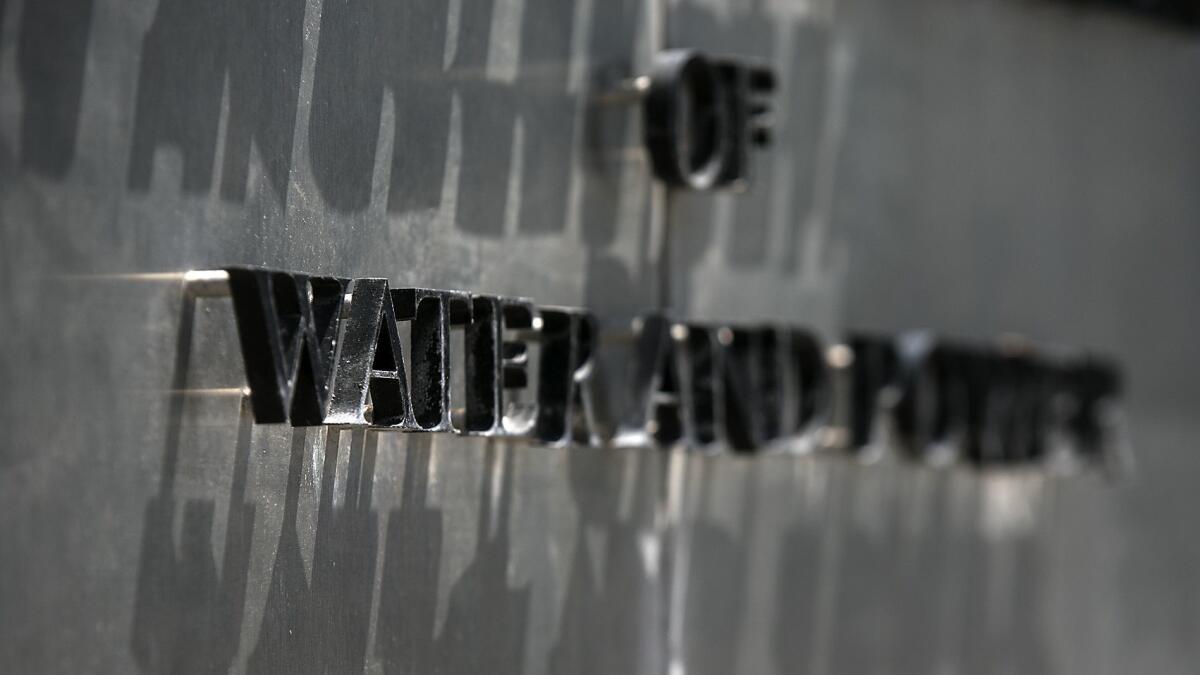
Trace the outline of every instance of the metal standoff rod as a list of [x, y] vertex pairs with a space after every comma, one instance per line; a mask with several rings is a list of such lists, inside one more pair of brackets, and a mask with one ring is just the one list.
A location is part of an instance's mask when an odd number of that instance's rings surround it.
[[229, 297], [231, 293], [229, 273], [225, 270], [193, 270], [185, 273], [183, 279], [186, 293], [193, 297], [199, 298], [206, 297]]

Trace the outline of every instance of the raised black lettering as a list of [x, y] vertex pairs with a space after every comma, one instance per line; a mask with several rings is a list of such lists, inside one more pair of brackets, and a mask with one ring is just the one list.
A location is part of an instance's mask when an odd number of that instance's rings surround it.
[[595, 330], [594, 319], [587, 313], [579, 310], [556, 308], [542, 308], [541, 348], [538, 372], [537, 413], [536, 435], [544, 443], [561, 446], [574, 442], [581, 444], [594, 443], [596, 438], [587, 384], [592, 374], [592, 343]]
[[323, 422], [329, 399], [329, 382], [346, 280], [277, 272], [256, 268], [232, 267], [227, 269], [242, 352], [256, 421], [260, 423], [278, 423], [290, 420], [294, 426], [318, 425]]
[[391, 291], [397, 318], [402, 321], [409, 321], [411, 328], [411, 363], [412, 385], [410, 392], [414, 420], [420, 429], [426, 431], [454, 431], [451, 415], [451, 397], [450, 332], [451, 326], [466, 326], [470, 324], [471, 310], [470, 298], [467, 293], [418, 288], [405, 288]]
[[652, 314], [641, 317], [635, 323], [635, 351], [629, 403], [613, 441], [614, 446], [623, 447], [667, 446], [677, 443], [684, 437], [683, 420], [679, 391], [679, 377], [674, 342], [670, 334], [671, 322], [663, 315]]
[[472, 320], [467, 331], [466, 400], [465, 432], [487, 436], [516, 436], [528, 433], [533, 423], [533, 404], [521, 409], [514, 409], [515, 403], [505, 400], [504, 391], [508, 389], [521, 389], [527, 385], [527, 346], [524, 337], [532, 333], [535, 311], [531, 301], [491, 296], [472, 296]]
[[[397, 330], [397, 321], [386, 279], [365, 278], [354, 280], [345, 326], [327, 423], [332, 424], [359, 425], [370, 424], [381, 427], [416, 428], [413, 418], [405, 369], [403, 349]], [[370, 404], [368, 417], [368, 395]]]
[[854, 356], [852, 375], [850, 409], [850, 443], [853, 450], [861, 450], [871, 444], [877, 431], [875, 424], [885, 403], [881, 396], [895, 384], [896, 370], [896, 355], [894, 345], [889, 338], [864, 334], [857, 334], [850, 337], [849, 344]]

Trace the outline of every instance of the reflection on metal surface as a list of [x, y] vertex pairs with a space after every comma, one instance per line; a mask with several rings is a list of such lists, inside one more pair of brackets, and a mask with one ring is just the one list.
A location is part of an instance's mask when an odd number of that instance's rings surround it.
[[[293, 426], [365, 426], [406, 431], [439, 431], [535, 439], [551, 445], [676, 446], [715, 451], [753, 452], [771, 448], [796, 454], [818, 440], [840, 439], [863, 460], [873, 460], [892, 449], [937, 467], [959, 458], [978, 466], [1072, 466], [1058, 459], [1067, 455], [1084, 463], [1105, 461], [1122, 442], [1110, 413], [1122, 389], [1116, 366], [1095, 356], [1040, 353], [1029, 343], [1002, 336], [991, 350], [914, 333], [895, 338], [859, 333], [825, 353], [815, 335], [801, 329], [674, 322], [659, 314], [635, 320], [631, 393], [621, 421], [597, 419], [593, 378], [598, 358], [592, 353], [597, 322], [583, 310], [537, 307], [530, 301], [431, 289], [390, 288], [384, 279], [347, 280], [232, 266], [223, 272], [185, 273], [187, 298], [216, 295], [223, 279], [232, 298], [255, 417], [261, 423], [291, 422]], [[536, 395], [529, 402], [514, 397], [519, 423], [503, 401], [506, 393], [527, 389], [531, 366], [536, 374]], [[453, 415], [452, 382], [458, 366], [466, 366], [462, 412]], [[466, 331], [465, 361], [452, 366], [451, 328]], [[406, 322], [410, 348], [403, 346], [397, 327]], [[529, 363], [530, 348], [536, 348], [536, 364]], [[615, 429], [611, 437], [601, 438], [601, 429]]]
[[[1197, 322], [1184, 310], [1196, 295], [1195, 54], [1186, 36], [1123, 15], [1004, 0], [609, 1], [265, 0], [258, 2], [0, 0], [0, 312], [5, 318], [0, 457], [0, 670], [25, 673], [127, 672], [616, 673], [976, 673], [1192, 673], [1198, 550], [1181, 513], [1194, 503]], [[612, 438], [636, 363], [631, 318], [666, 313], [674, 364], [686, 333], [698, 377], [678, 385], [685, 412], [689, 393], [721, 390], [716, 362], [741, 327], [756, 327], [803, 326], [831, 346], [846, 324], [889, 333], [915, 324], [978, 339], [1008, 328], [1095, 346], [1120, 356], [1136, 386], [1127, 393], [1141, 465], [1137, 481], [1108, 486], [1093, 472], [1049, 482], [1033, 471], [930, 471], [899, 459], [942, 430], [939, 366], [917, 357], [879, 398], [911, 414], [911, 427], [875, 419], [898, 444], [869, 467], [828, 454], [819, 461], [725, 453], [715, 411], [710, 452], [565, 450], [507, 438], [253, 424], [233, 310], [217, 274], [180, 288], [184, 270], [238, 263], [358, 278], [387, 271], [388, 286], [476, 289], [595, 312], [594, 348], [555, 349], [554, 402], [589, 393], [548, 431]], [[745, 193], [668, 191], [650, 173], [640, 109], [597, 102], [610, 85], [650, 72], [655, 52], [690, 47], [773, 67], [772, 152], [752, 154]], [[504, 430], [523, 433], [538, 411], [542, 341], [501, 325], [526, 353], [477, 336], [526, 389], [498, 389]], [[847, 411], [816, 401], [809, 447], [849, 443]], [[828, 386], [833, 398], [850, 395], [852, 352], [833, 344]], [[466, 428], [466, 379], [450, 378], [450, 425]], [[452, 375], [465, 375], [469, 326], [450, 328]], [[397, 342], [411, 358], [409, 321], [397, 322]], [[1104, 429], [1124, 426], [1105, 403], [1097, 415]], [[1005, 399], [1020, 401], [1023, 374], [1005, 386]], [[1026, 405], [1005, 406], [989, 418], [998, 423]], [[567, 372], [589, 355], [591, 371]]]

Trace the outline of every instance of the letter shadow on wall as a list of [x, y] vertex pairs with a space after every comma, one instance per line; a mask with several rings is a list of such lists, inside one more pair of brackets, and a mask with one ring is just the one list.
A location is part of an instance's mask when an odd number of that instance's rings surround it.
[[538, 3], [525, 8], [520, 36], [521, 54], [514, 83], [486, 78], [492, 35], [494, 0], [482, 0], [461, 13], [452, 63], [446, 64], [447, 6], [442, 0], [351, 0], [323, 6], [309, 133], [311, 160], [317, 185], [327, 204], [341, 212], [363, 211], [370, 203], [385, 89], [393, 93], [395, 115], [387, 210], [400, 213], [437, 208], [441, 204], [454, 97], [458, 96], [461, 125], [461, 153], [456, 190], [456, 221], [461, 229], [483, 236], [501, 237], [507, 212], [517, 120], [523, 120], [521, 191], [518, 222], [520, 231], [556, 232], [564, 228], [577, 100], [566, 91], [574, 8], [570, 3]]
[[813, 206], [814, 184], [817, 179], [817, 157], [826, 92], [827, 53], [829, 46], [828, 29], [813, 21], [793, 21], [790, 27], [792, 47], [790, 53], [779, 55], [776, 21], [761, 0], [733, 13], [731, 20], [721, 21], [709, 7], [693, 2], [683, 2], [672, 16], [689, 43], [711, 50], [717, 54], [734, 54], [779, 64], [786, 61], [788, 74], [773, 102], [775, 124], [772, 130], [774, 138], [768, 152], [750, 151], [750, 182], [745, 192], [733, 193], [732, 231], [727, 242], [716, 241], [714, 195], [681, 193], [677, 198], [680, 221], [687, 222], [692, 235], [679, 243], [682, 265], [690, 270], [703, 259], [713, 245], [724, 245], [724, 261], [734, 269], [758, 270], [769, 256], [774, 195], [774, 159], [781, 153], [791, 154], [791, 192], [784, 226], [782, 271], [790, 276], [798, 271], [800, 235]]
[[[496, 495], [492, 480], [481, 480], [481, 496], [475, 557], [450, 590], [445, 623], [431, 647], [436, 667], [407, 671], [389, 660], [387, 672], [435, 672], [456, 675], [490, 672], [523, 672], [525, 668], [525, 647], [530, 615], [531, 587], [529, 583], [515, 587], [509, 587], [507, 576], [512, 547], [509, 526], [513, 495], [512, 446], [493, 441], [489, 443], [485, 455], [486, 476], [491, 474], [491, 468], [499, 461], [502, 478]], [[413, 582], [392, 576], [384, 585], [385, 597], [400, 599]]]
[[220, 193], [222, 199], [242, 203], [246, 198], [251, 146], [255, 146], [279, 205], [285, 203], [291, 162], [304, 38], [303, 22], [306, 0], [209, 0], [160, 0], [154, 20], [143, 38], [128, 175], [129, 188], [144, 191], [150, 187], [155, 151], [164, 146], [174, 147], [182, 157], [181, 189], [190, 193], [207, 193], [212, 189], [223, 95], [228, 88], [228, 105]]
[[[579, 95], [567, 91], [574, 9], [569, 2], [526, 7], [519, 39], [523, 46], [514, 83], [485, 78], [492, 37], [493, 0], [486, 0], [462, 14], [452, 63], [445, 65], [448, 11], [442, 0], [347, 0], [323, 5], [309, 127], [310, 157], [318, 189], [331, 209], [358, 212], [369, 206], [385, 89], [393, 92], [396, 113], [387, 209], [402, 212], [436, 208], [441, 204], [454, 94], [459, 95], [463, 137], [456, 219], [463, 229], [487, 236], [501, 236], [508, 203], [517, 119], [523, 124], [519, 230], [532, 233], [561, 231], [565, 224], [577, 119], [584, 109]], [[279, 205], [286, 202], [300, 88], [306, 0], [214, 1], [161, 0], [142, 42], [127, 180], [130, 190], [150, 189], [156, 150], [172, 147], [181, 157], [180, 189], [198, 195], [213, 190], [223, 97], [229, 95], [219, 193], [224, 200], [241, 203], [247, 196], [251, 147], [255, 147]], [[23, 95], [21, 164], [50, 177], [63, 178], [74, 160], [94, 0], [25, 0], [20, 17], [17, 70]], [[588, 47], [593, 59], [610, 56], [614, 23], [633, 36], [639, 14], [633, 2], [602, 3], [596, 9]]]
[[[688, 673], [717, 675], [737, 672], [737, 657], [741, 631], [746, 615], [746, 582], [749, 571], [749, 546], [747, 541], [739, 541], [717, 523], [706, 519], [700, 512], [691, 526], [684, 617], [684, 656]], [[701, 473], [701, 499], [712, 494], [720, 459], [698, 458]], [[743, 504], [739, 528], [742, 536], [747, 538], [752, 529], [757, 500], [749, 499]]]
[[634, 75], [633, 63], [644, 5], [634, 0], [612, 0], [594, 5], [587, 45], [588, 61], [591, 65], [588, 101], [582, 108], [582, 163], [585, 173], [580, 199], [581, 234], [587, 253], [584, 295], [585, 305], [598, 314], [616, 320], [631, 319], [633, 315], [657, 304], [651, 254], [649, 225], [651, 208], [648, 184], [638, 230], [637, 257], [632, 267], [609, 251], [617, 241], [623, 193], [626, 189], [625, 173], [630, 170], [648, 172], [640, 163], [630, 160], [628, 150], [641, 151], [640, 137], [630, 146], [630, 132], [635, 130], [640, 111], [636, 106], [604, 104], [590, 100], [592, 92], [607, 91], [621, 81]]
[[[361, 672], [366, 665], [368, 634], [373, 611], [378, 611], [375, 652], [387, 673], [483, 673], [494, 667], [522, 670], [530, 600], [529, 586], [510, 588], [506, 580], [511, 547], [508, 525], [513, 493], [511, 470], [504, 465], [499, 495], [493, 495], [492, 480], [483, 480], [476, 555], [449, 593], [447, 616], [441, 631], [436, 631], [437, 590], [441, 569], [442, 511], [427, 504], [431, 437], [425, 434], [408, 434], [401, 506], [388, 514], [378, 610], [373, 605], [378, 520], [370, 505], [378, 432], [353, 431], [344, 509], [332, 507], [337, 460], [338, 432], [330, 431], [327, 439], [311, 583], [306, 582], [294, 514], [307, 451], [300, 433], [293, 444], [285, 517], [258, 645], [250, 655], [248, 672]], [[485, 464], [509, 463], [510, 450], [493, 443], [486, 453]]]
[[392, 510], [388, 517], [377, 626], [376, 651], [387, 673], [412, 673], [437, 672], [438, 657], [435, 630], [438, 584], [440, 577], [440, 561], [444, 528], [442, 511], [427, 504], [429, 462], [431, 451], [431, 436], [422, 434], [408, 435], [403, 482], [402, 502], [400, 508]]
[[[20, 162], [23, 167], [49, 178], [63, 179], [74, 160], [80, 119], [83, 82], [94, 0], [25, 0], [21, 9], [17, 49], [17, 74], [23, 101], [20, 123]], [[0, 21], [4, 19], [5, 2], [0, 0]]]
[[426, 504], [430, 445], [429, 436], [412, 435], [407, 451], [402, 506], [389, 514], [384, 566], [382, 572], [376, 651], [386, 673], [409, 674], [436, 672], [451, 675], [487, 672], [523, 671], [530, 602], [530, 586], [510, 588], [506, 577], [511, 554], [511, 541], [508, 526], [513, 495], [510, 447], [489, 441], [483, 465], [488, 468], [501, 461], [503, 475], [498, 494], [493, 494], [493, 480], [482, 479], [476, 555], [450, 591], [445, 622], [440, 632], [436, 631], [437, 590], [439, 586], [441, 545], [444, 531], [442, 512]]
[[299, 496], [308, 453], [304, 429], [294, 430], [286, 491], [284, 517], [257, 644], [248, 656], [248, 673], [302, 673], [361, 672], [364, 667], [372, 611], [379, 519], [371, 507], [378, 433], [362, 430], [352, 431], [343, 505], [335, 508], [334, 498], [341, 432], [327, 428], [310, 580], [306, 573], [301, 546], [301, 534], [297, 516]]
[[[297, 511], [307, 452], [305, 429], [294, 429], [286, 490], [283, 524], [277, 546], [258, 642], [249, 653], [248, 672], [311, 673], [362, 671], [372, 610], [378, 517], [370, 508], [377, 435], [366, 431], [352, 432], [343, 506], [333, 506], [341, 431], [328, 430], [321, 483], [310, 582], [302, 559]], [[214, 508], [212, 500], [186, 500], [177, 554], [173, 525], [177, 503], [174, 488], [184, 418], [183, 397], [171, 398], [159, 493], [148, 501], [142, 539], [131, 642], [134, 661], [144, 673], [219, 673], [232, 669], [239, 654], [256, 506], [244, 502], [254, 419], [244, 399], [241, 407], [223, 555], [219, 568], [211, 546]], [[183, 304], [172, 384], [173, 391], [186, 390], [196, 302], [188, 297]]]
[[778, 673], [807, 672], [813, 647], [812, 640], [815, 628], [815, 598], [817, 594], [821, 539], [824, 531], [821, 518], [802, 514], [784, 535], [781, 545], [781, 556], [776, 584], [777, 594], [777, 607], [771, 640], [772, 654]]
[[[1046, 639], [1050, 632], [1045, 614], [1045, 562], [1035, 532], [1006, 533], [1000, 536], [990, 535], [976, 522], [966, 536], [967, 541], [958, 543], [967, 549], [967, 583], [955, 609], [959, 616], [973, 618], [962, 631], [961, 659], [966, 663], [979, 664], [978, 672], [988, 675], [1015, 673], [1038, 675], [1054, 672], [1053, 650]], [[1002, 604], [996, 600], [998, 593], [991, 589], [999, 589], [1006, 599]]]
[[[576, 544], [557, 641], [550, 650], [547, 672], [583, 675], [617, 673], [661, 673], [665, 635], [663, 631], [664, 585], [648, 573], [642, 542], [646, 533], [654, 527], [656, 502], [661, 481], [659, 455], [647, 452], [621, 452], [618, 456], [609, 453], [571, 452], [567, 458], [573, 497], [579, 513]], [[625, 464], [636, 462], [631, 513], [625, 518], [619, 512], [619, 486]], [[598, 570], [589, 549], [589, 534], [601, 534], [605, 543]]]
[[[183, 502], [182, 529], [177, 550], [173, 528], [179, 499], [174, 491], [184, 414], [184, 398], [176, 393], [169, 401], [165, 447], [158, 493], [146, 504], [131, 632], [131, 648], [135, 663], [143, 673], [225, 673], [234, 663], [240, 643], [255, 506], [244, 501], [250, 452], [252, 417], [247, 405], [242, 404], [237, 431], [223, 555], [218, 568], [212, 545], [215, 506], [212, 500], [190, 499]], [[195, 308], [195, 299], [186, 298], [182, 307], [171, 390], [179, 393], [187, 387]]]
[[[223, 673], [236, 665], [242, 632], [256, 506], [245, 502], [253, 423], [248, 400], [242, 399], [222, 560], [218, 567], [212, 547], [214, 504], [209, 500], [186, 500], [178, 549], [173, 529], [177, 499], [174, 488], [182, 438], [184, 399], [177, 395], [170, 400], [160, 490], [147, 504], [130, 641], [135, 663], [143, 673]], [[286, 489], [283, 525], [278, 541], [259, 638], [249, 656], [248, 672], [345, 672], [363, 669], [372, 606], [377, 528], [377, 515], [370, 510], [377, 436], [367, 431], [352, 432], [343, 506], [333, 506], [341, 431], [328, 430], [319, 499], [310, 583], [301, 554], [297, 515], [299, 496], [307, 457], [306, 430], [294, 429]], [[171, 390], [179, 392], [187, 389], [196, 301], [189, 297], [183, 301]]]
[[[488, 468], [499, 462], [504, 477], [495, 495], [491, 480], [482, 481], [477, 555], [450, 591], [445, 625], [435, 636], [435, 613], [441, 561], [442, 513], [426, 503], [431, 438], [423, 434], [409, 434], [401, 506], [388, 514], [375, 651], [388, 672], [478, 673], [500, 663], [522, 669], [530, 603], [530, 586], [510, 588], [506, 577], [511, 549], [509, 525], [513, 497], [510, 447], [491, 442], [485, 454]], [[248, 651], [247, 672], [360, 672], [366, 667], [369, 630], [373, 615], [379, 524], [371, 505], [379, 431], [326, 429], [310, 575], [304, 561], [299, 503], [310, 451], [306, 429], [294, 428], [281, 524], [257, 641]], [[215, 507], [211, 500], [185, 500], [179, 537], [174, 530], [179, 500], [175, 488], [185, 415], [183, 396], [170, 398], [163, 463], [158, 493], [148, 501], [142, 535], [130, 646], [135, 663], [143, 673], [221, 673], [234, 668], [240, 651], [256, 507], [245, 501], [254, 422], [247, 400], [241, 403], [223, 554], [219, 566], [212, 545]], [[182, 304], [171, 390], [187, 390], [196, 301], [187, 297]], [[338, 461], [344, 433], [350, 434], [343, 499], [336, 505]]]
[[880, 673], [889, 672], [895, 637], [891, 575], [898, 539], [895, 532], [896, 520], [893, 513], [871, 513], [868, 517], [881, 521], [869, 524], [854, 515], [862, 508], [855, 505], [872, 486], [856, 482], [848, 488], [844, 500], [848, 506], [847, 517], [838, 525], [846, 529], [838, 561], [839, 571], [836, 592], [836, 618], [830, 641], [830, 672]]
[[396, 108], [388, 207], [394, 211], [435, 208], [440, 204], [451, 115], [452, 88], [443, 65], [447, 27], [447, 5], [439, 1], [347, 0], [323, 5], [309, 127], [310, 158], [316, 184], [327, 205], [340, 212], [356, 212], [365, 209], [370, 202], [385, 89], [391, 89]]

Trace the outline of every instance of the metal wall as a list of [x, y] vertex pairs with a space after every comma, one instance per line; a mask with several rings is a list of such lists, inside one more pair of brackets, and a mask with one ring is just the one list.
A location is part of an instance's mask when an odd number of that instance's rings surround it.
[[[1195, 426], [1197, 325], [1186, 310], [1197, 289], [1198, 142], [1195, 38], [1122, 16], [1005, 0], [671, 2], [480, 0], [0, 0], [0, 381], [0, 534], [0, 667], [7, 672], [434, 672], [631, 673], [1188, 672], [1196, 661], [1198, 551], [1186, 526]], [[1130, 363], [1132, 420], [1142, 469], [1135, 480], [1113, 486], [1092, 475], [1063, 481], [913, 469], [895, 460], [865, 467], [835, 458], [701, 458], [642, 451], [559, 450], [462, 438], [254, 426], [235, 391], [243, 377], [228, 300], [184, 301], [178, 272], [241, 263], [514, 295], [591, 308], [614, 326], [660, 305], [692, 318], [793, 320], [833, 337], [845, 325], [893, 329], [926, 326], [972, 337], [1007, 330], [1110, 349]], [[596, 103], [592, 95], [643, 69], [657, 48], [688, 45], [770, 59], [782, 75], [775, 149], [757, 157], [749, 193], [674, 197], [652, 188], [634, 110]]]
[[[846, 323], [876, 330], [926, 325], [957, 335], [985, 336], [1015, 330], [1040, 340], [1091, 346], [1122, 358], [1128, 375], [1127, 409], [1136, 463], [1135, 474], [1084, 499], [1076, 482], [1052, 486], [1060, 518], [1061, 577], [1048, 577], [1038, 592], [1064, 604], [1038, 623], [1049, 664], [1059, 673], [1194, 673], [1200, 660], [1200, 550], [1188, 519], [1195, 510], [1200, 399], [1200, 322], [1189, 308], [1200, 291], [1200, 88], [1200, 36], [1145, 17], [1072, 4], [927, 0], [904, 3], [855, 3], [841, 7], [856, 46], [852, 93], [834, 219], [847, 247]], [[1096, 530], [1077, 533], [1070, 511], [1088, 511]]]

